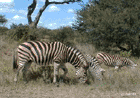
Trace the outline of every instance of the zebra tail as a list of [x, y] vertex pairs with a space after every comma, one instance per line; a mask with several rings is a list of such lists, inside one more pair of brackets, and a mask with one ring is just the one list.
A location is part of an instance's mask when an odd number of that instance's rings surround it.
[[16, 57], [15, 52], [14, 50], [13, 59], [13, 67], [14, 73], [15, 71], [18, 67], [17, 62], [17, 55]]

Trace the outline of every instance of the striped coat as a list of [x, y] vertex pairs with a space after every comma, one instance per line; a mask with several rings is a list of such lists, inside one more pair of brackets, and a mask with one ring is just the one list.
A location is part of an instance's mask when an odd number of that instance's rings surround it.
[[[99, 62], [97, 61], [95, 57], [91, 56], [90, 54], [86, 54], [85, 57], [88, 63], [89, 67], [88, 69], [89, 73], [92, 77], [92, 79], [97, 80], [98, 80], [102, 81], [104, 77], [105, 70], [99, 66]], [[61, 69], [65, 72], [66, 69], [67, 71], [67, 68], [66, 67]], [[48, 69], [47, 71], [49, 71]]]
[[115, 67], [115, 69], [119, 69], [118, 70], [123, 66], [131, 66], [133, 68], [138, 65], [136, 64], [132, 61], [130, 59], [123, 57], [118, 56], [120, 55], [113, 55], [106, 53], [99, 53], [96, 55], [96, 59], [99, 61], [100, 65], [103, 63], [108, 66]]
[[[65, 71], [64, 73], [64, 77], [65, 77], [68, 71], [65, 66], [66, 61], [67, 62], [71, 63], [75, 67], [77, 71], [76, 72], [77, 77], [80, 79], [80, 82], [85, 83], [87, 79], [87, 74], [88, 64], [86, 60], [82, 54], [82, 53], [77, 50], [77, 49], [67, 46], [64, 44], [60, 42], [48, 42], [48, 43], [37, 41], [31, 41], [29, 42], [25, 42], [19, 45], [16, 51], [17, 55], [14, 55], [13, 60], [13, 68], [15, 72], [15, 76], [14, 81], [17, 82], [18, 78], [19, 71], [23, 68], [23, 78], [25, 82], [27, 82], [26, 77], [26, 72], [30, 66], [32, 62], [34, 62], [39, 65], [44, 65], [49, 66], [50, 63], [53, 63], [54, 65], [54, 77], [53, 81], [54, 83], [58, 83], [59, 68], [61, 68]], [[17, 63], [18, 60], [18, 65]]]
[[88, 70], [90, 74], [91, 74], [94, 79], [94, 80], [98, 80], [102, 81], [104, 77], [104, 74], [105, 70], [100, 67], [99, 64], [99, 63], [96, 59], [96, 58], [88, 54], [87, 53], [85, 57], [87, 60], [89, 65], [89, 69]]

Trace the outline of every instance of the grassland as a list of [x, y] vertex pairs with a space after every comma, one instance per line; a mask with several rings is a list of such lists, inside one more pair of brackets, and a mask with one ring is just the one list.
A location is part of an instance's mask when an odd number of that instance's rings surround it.
[[[14, 74], [12, 67], [12, 58], [13, 50], [16, 46], [17, 48], [18, 43], [14, 41], [4, 40], [4, 36], [1, 36], [0, 45], [0, 94], [0, 98], [140, 98], [140, 70], [140, 66], [138, 65], [135, 69], [131, 69], [126, 67], [124, 67], [118, 72], [114, 71], [114, 68], [109, 68], [103, 65], [102, 64], [102, 68], [106, 69], [105, 75], [105, 79], [101, 82], [102, 81], [94, 81], [92, 80], [90, 75], [88, 75], [90, 83], [90, 84], [83, 85], [76, 82], [75, 78], [76, 79], [74, 67], [68, 63], [66, 65], [69, 71], [67, 76], [69, 80], [69, 83], [60, 83], [60, 87], [57, 87], [52, 84], [54, 83], [46, 84], [44, 83], [40, 75], [38, 74], [32, 74], [32, 77], [31, 76], [30, 71], [33, 72], [32, 71], [31, 67], [29, 72], [28, 71], [29, 80], [28, 84], [24, 84], [22, 79], [22, 75], [20, 72], [20, 78], [16, 86], [15, 86], [13, 82]], [[76, 46], [82, 53], [87, 54], [92, 54], [94, 57], [98, 51], [99, 52], [100, 51], [95, 50], [93, 46], [88, 44], [80, 44], [78, 42]], [[140, 60], [136, 58], [132, 57], [129, 59], [132, 59], [135, 63], [139, 64]], [[38, 65], [36, 69], [35, 64], [31, 65], [35, 68], [32, 70], [37, 71], [35, 70], [39, 67]], [[63, 74], [63, 71], [60, 70], [60, 73]]]

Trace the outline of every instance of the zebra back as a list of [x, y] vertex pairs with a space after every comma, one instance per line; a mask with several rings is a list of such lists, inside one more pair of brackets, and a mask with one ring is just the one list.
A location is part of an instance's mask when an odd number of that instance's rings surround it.
[[120, 55], [113, 55], [106, 53], [99, 53], [96, 55], [96, 59], [99, 61], [100, 65], [103, 61], [104, 63], [104, 64], [108, 66], [112, 66], [116, 67], [116, 65], [119, 65], [120, 67], [125, 66], [129, 66], [133, 67], [138, 65], [134, 63], [134, 62], [127, 58], [119, 56]]
[[48, 43], [37, 41], [32, 41], [28, 42], [25, 42], [19, 45], [18, 50], [18, 54], [20, 62], [21, 61], [27, 62], [31, 60], [40, 65], [48, 65], [54, 61], [59, 63], [63, 62], [67, 62], [65, 61], [66, 57], [67, 50], [66, 46], [63, 43], [59, 42], [48, 42]]
[[74, 48], [67, 46], [64, 44], [60, 42], [48, 42], [48, 43], [37, 41], [32, 41], [28, 42], [25, 42], [19, 45], [18, 49], [17, 49], [19, 61], [24, 62], [33, 61], [37, 64], [42, 65], [48, 65], [53, 62], [61, 63], [65, 63], [68, 62], [75, 66], [76, 68], [79, 67], [88, 68], [88, 65], [86, 60], [81, 52], [75, 48]]

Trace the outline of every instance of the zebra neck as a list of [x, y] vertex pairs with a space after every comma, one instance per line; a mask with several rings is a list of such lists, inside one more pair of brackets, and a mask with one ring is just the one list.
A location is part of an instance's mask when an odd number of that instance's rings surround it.
[[74, 48], [67, 46], [67, 53], [68, 57], [67, 58], [67, 62], [71, 63], [71, 64], [76, 66], [77, 64], [77, 66], [81, 64], [81, 63], [85, 61], [85, 60], [82, 54], [80, 54], [82, 53], [78, 51], [80, 50], [78, 50], [75, 48]]

